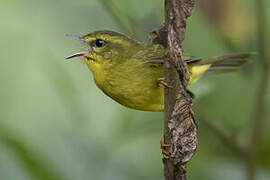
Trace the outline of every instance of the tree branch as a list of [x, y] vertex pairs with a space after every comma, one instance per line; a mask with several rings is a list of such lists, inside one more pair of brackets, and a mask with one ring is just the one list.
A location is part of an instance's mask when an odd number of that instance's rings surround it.
[[257, 0], [256, 3], [257, 18], [258, 36], [258, 46], [259, 58], [261, 59], [262, 71], [260, 84], [258, 90], [257, 100], [255, 106], [254, 120], [253, 121], [252, 132], [250, 141], [249, 154], [247, 161], [248, 165], [248, 176], [250, 180], [254, 180], [256, 175], [256, 156], [258, 147], [260, 144], [262, 132], [263, 122], [266, 112], [266, 97], [268, 84], [270, 81], [269, 76], [270, 78], [270, 61], [267, 56], [267, 44], [266, 25], [265, 27], [266, 21], [265, 8], [265, 4], [263, 0]]
[[112, 17], [119, 26], [121, 28], [125, 31], [131, 35], [135, 37], [138, 37], [138, 31], [136, 30], [137, 24], [135, 20], [131, 17], [126, 14], [123, 13], [112, 1], [113, 0], [100, 0], [100, 2]]
[[164, 123], [164, 142], [170, 146], [165, 150], [169, 152], [169, 156], [163, 158], [165, 180], [186, 179], [186, 165], [195, 153], [197, 146], [197, 129], [192, 108], [192, 99], [187, 90], [187, 86], [189, 81], [189, 73], [187, 65], [184, 60], [183, 47], [183, 42], [185, 37], [186, 25], [186, 20], [190, 15], [195, 2], [195, 0], [165, 0], [165, 27], [154, 30], [151, 34], [153, 43], [161, 43], [165, 47], [167, 47], [164, 62], [164, 70], [166, 83], [171, 87], [165, 89], [165, 101], [164, 114], [165, 118]]
[[215, 135], [220, 138], [223, 142], [231, 147], [235, 150], [241, 155], [245, 158], [248, 154], [248, 148], [246, 144], [241, 143], [238, 138], [236, 138], [235, 134], [230, 131], [229, 131], [223, 127], [220, 123], [217, 123], [217, 121], [212, 119], [205, 113], [201, 111], [199, 113], [200, 120], [204, 122], [208, 127], [208, 128], [212, 130]]

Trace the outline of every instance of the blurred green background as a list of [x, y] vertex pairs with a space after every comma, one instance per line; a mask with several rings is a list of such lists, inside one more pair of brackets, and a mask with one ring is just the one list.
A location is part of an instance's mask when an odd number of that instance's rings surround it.
[[[134, 35], [122, 28], [99, 0], [79, 0], [75, 1], [67, 0], [0, 0], [0, 83], [0, 180], [7, 180], [63, 180], [73, 180], [96, 179], [100, 180], [151, 179], [163, 179], [163, 168], [159, 141], [162, 133], [163, 123], [163, 113], [145, 112], [128, 109], [118, 104], [103, 94], [94, 84], [91, 73], [81, 60], [64, 61], [65, 57], [84, 48], [81, 43], [64, 35], [68, 33], [85, 34], [96, 30], [107, 29], [123, 32], [143, 40], [147, 40], [149, 32], [163, 23], [163, 0], [138, 0], [134, 1], [120, 0], [113, 0], [115, 6], [122, 16], [132, 18]], [[217, 123], [241, 137], [244, 141], [248, 140], [254, 114], [255, 104], [261, 69], [259, 59], [255, 57], [242, 71], [230, 74], [205, 76], [201, 81], [191, 87], [196, 96], [195, 105], [196, 118], [199, 126], [199, 146], [196, 154], [188, 166], [188, 179], [212, 180], [219, 179], [232, 179], [237, 180], [246, 179], [246, 169], [245, 162], [239, 153], [221, 140], [201, 119], [210, 117]], [[256, 40], [256, 23], [254, 19], [254, 6], [255, 0], [236, 0], [225, 2], [237, 3], [240, 8], [236, 14], [233, 10], [226, 12], [232, 17], [222, 18], [207, 18], [207, 11], [201, 6], [197, 6], [188, 22], [187, 34], [185, 42], [185, 51], [199, 57], [206, 57], [220, 55], [237, 51], [257, 51]], [[264, 180], [270, 179], [270, 145], [269, 120], [270, 114], [268, 111], [264, 123], [262, 142], [258, 150], [257, 173], [257, 179]], [[270, 19], [270, 1], [267, 1], [267, 19]], [[270, 95], [268, 87], [267, 101], [269, 110]], [[267, 39], [270, 44], [269, 22]]]

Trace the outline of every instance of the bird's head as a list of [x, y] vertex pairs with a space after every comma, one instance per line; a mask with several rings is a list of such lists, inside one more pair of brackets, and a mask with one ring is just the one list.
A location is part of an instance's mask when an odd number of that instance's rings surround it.
[[97, 31], [83, 36], [75, 35], [68, 35], [75, 38], [83, 42], [88, 47], [88, 51], [76, 53], [70, 56], [66, 57], [66, 59], [70, 59], [76, 57], [80, 57], [89, 67], [92, 71], [97, 66], [102, 66], [103, 64], [114, 63], [120, 61], [126, 60], [135, 53], [137, 48], [139, 48], [139, 43], [136, 41], [120, 33], [111, 31], [107, 31]]

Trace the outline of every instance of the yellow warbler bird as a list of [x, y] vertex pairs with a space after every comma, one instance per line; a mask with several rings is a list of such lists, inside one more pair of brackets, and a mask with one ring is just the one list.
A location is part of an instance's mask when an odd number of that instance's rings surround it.
[[[153, 44], [149, 44], [132, 39], [120, 33], [111, 31], [107, 31], [97, 31], [84, 36], [74, 35], [69, 35], [84, 42], [88, 47], [88, 51], [74, 54], [66, 58], [67, 59], [79, 57], [85, 62], [93, 74], [96, 85], [107, 95], [119, 103], [127, 107], [139, 110], [152, 111], [163, 111], [164, 107], [164, 84], [166, 85], [163, 78], [164, 77], [163, 66], [163, 58], [165, 50], [161, 45]], [[229, 72], [237, 70], [248, 61], [246, 59], [254, 53], [238, 53], [223, 56], [204, 59], [196, 58], [185, 54], [185, 60], [188, 65], [190, 73], [190, 79], [189, 84], [196, 82], [204, 73], [221, 72]]]

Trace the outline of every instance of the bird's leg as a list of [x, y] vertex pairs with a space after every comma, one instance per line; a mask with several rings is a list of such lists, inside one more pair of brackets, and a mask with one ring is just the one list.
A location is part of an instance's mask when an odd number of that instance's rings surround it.
[[165, 78], [158, 78], [157, 81], [159, 86], [163, 87], [172, 88], [172, 87], [168, 85], [165, 81]]
[[164, 136], [163, 134], [160, 140], [160, 143], [163, 157], [168, 159], [170, 155], [170, 154], [166, 149], [167, 147], [171, 147], [170, 146], [169, 144], [165, 144], [164, 141]]

